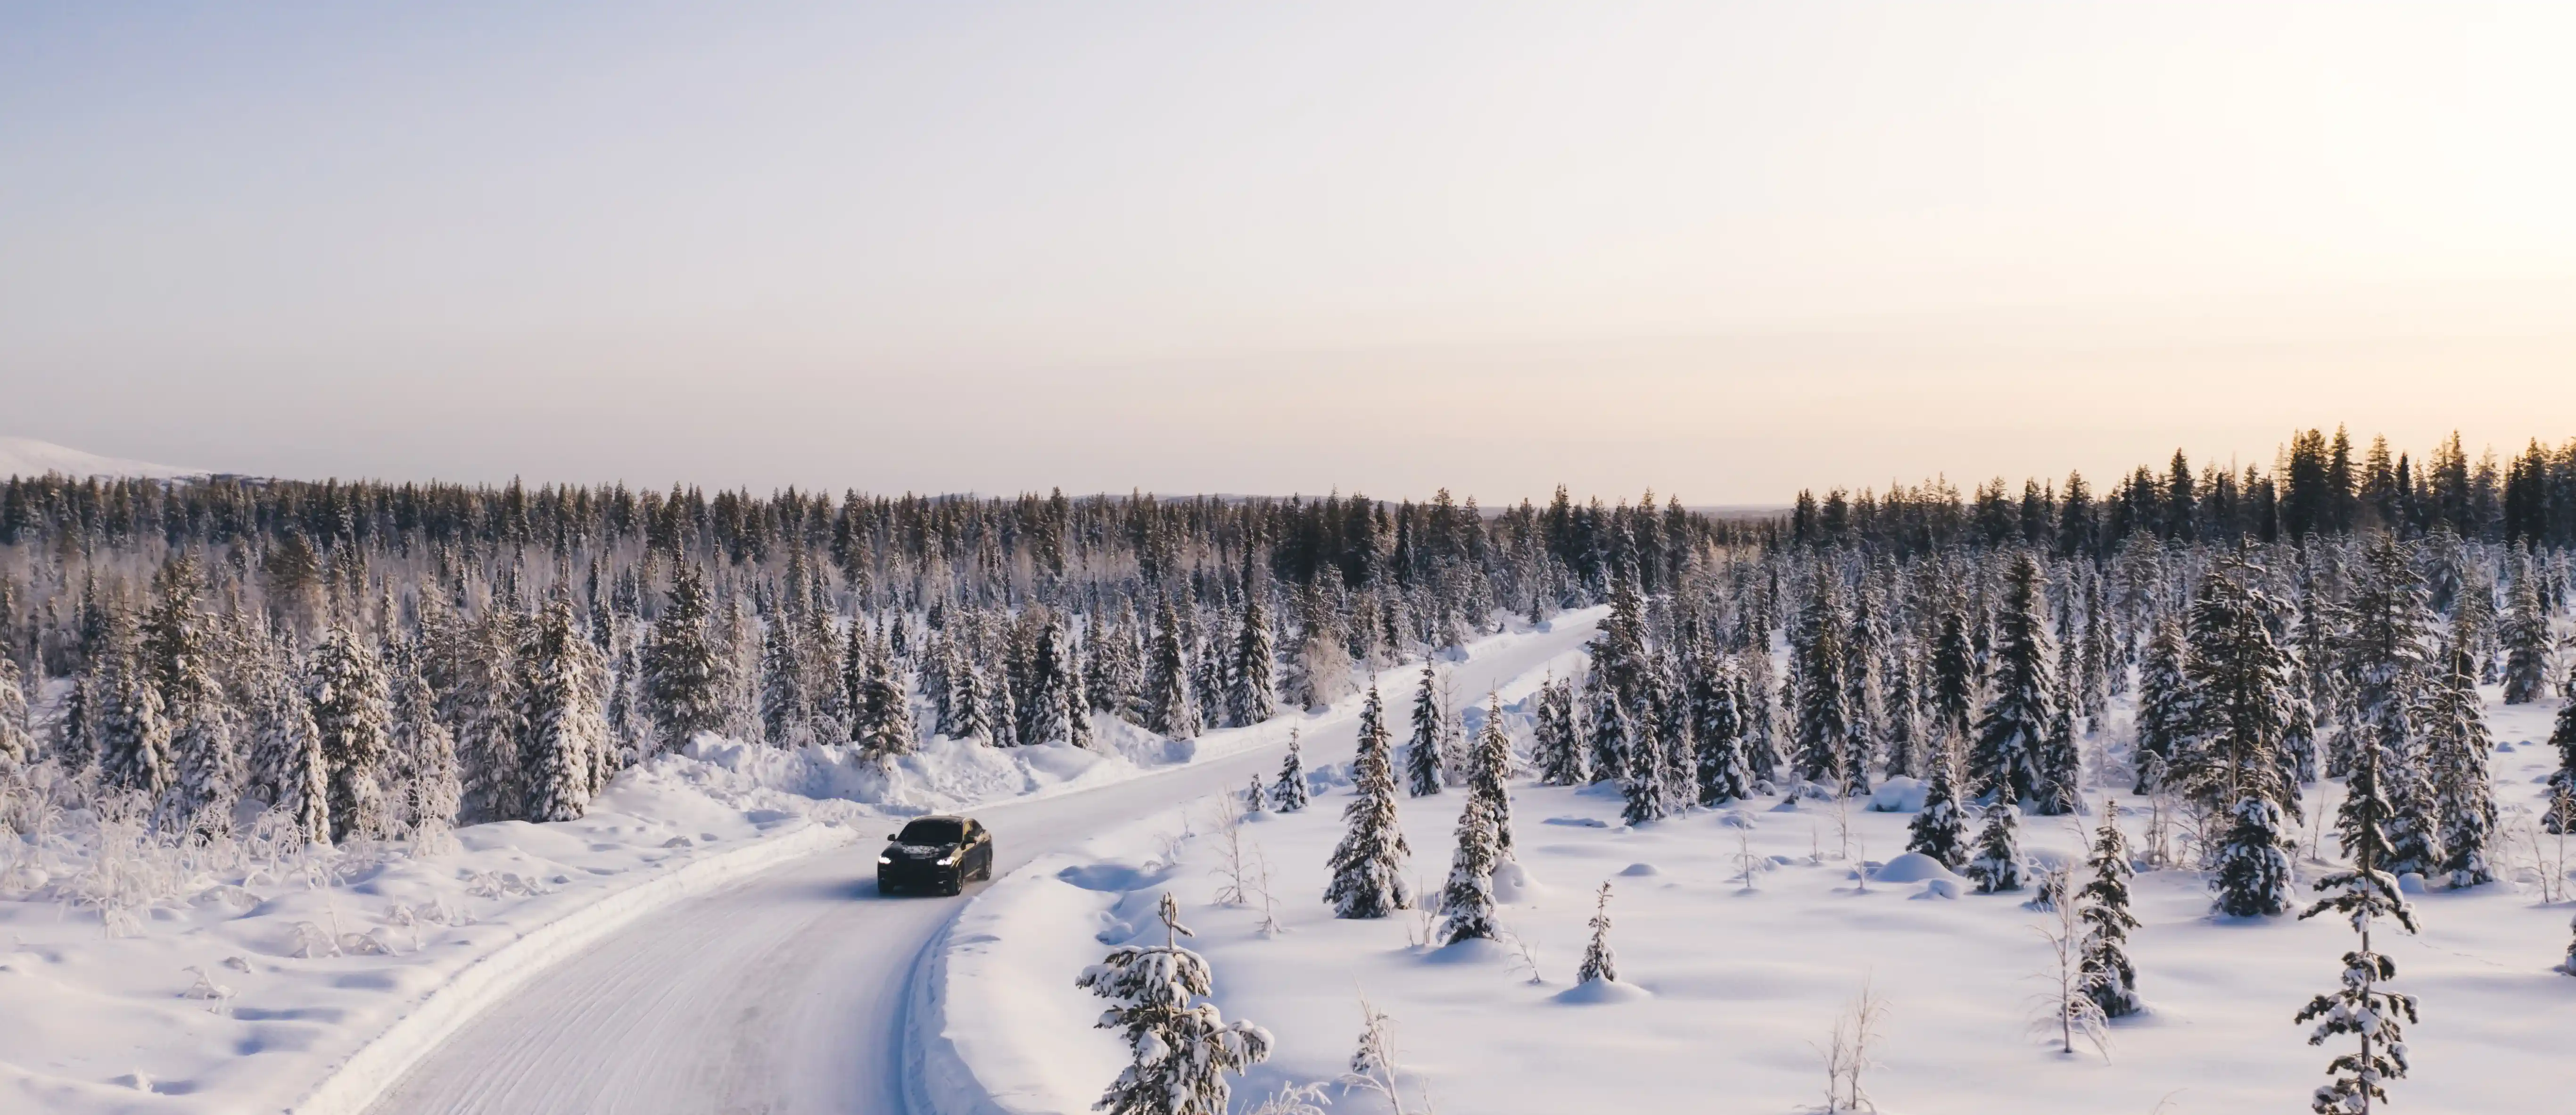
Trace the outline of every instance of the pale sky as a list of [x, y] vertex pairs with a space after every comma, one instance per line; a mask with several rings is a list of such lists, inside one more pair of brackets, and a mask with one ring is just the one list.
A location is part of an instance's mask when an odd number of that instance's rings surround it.
[[278, 475], [827, 485], [875, 490], [1476, 493], [1492, 504], [1568, 484], [1582, 494], [1678, 493], [1692, 503], [1782, 503], [1800, 487], [2122, 470], [2172, 453], [2265, 460], [2294, 426], [2346, 424], [2418, 451], [2455, 426], [2475, 445], [2576, 437], [2576, 5], [2388, 4], [598, 4], [0, 4], [0, 430], [112, 455]]

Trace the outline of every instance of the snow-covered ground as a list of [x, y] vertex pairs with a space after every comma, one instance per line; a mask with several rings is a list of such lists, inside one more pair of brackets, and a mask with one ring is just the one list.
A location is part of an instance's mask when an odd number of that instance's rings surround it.
[[0, 436], [0, 478], [15, 476], [41, 476], [50, 473], [59, 473], [77, 478], [94, 476], [135, 477], [165, 479], [207, 475], [207, 471], [104, 456], [32, 438]]
[[[839, 748], [775, 749], [710, 737], [623, 774], [578, 822], [481, 824], [452, 833], [454, 846], [420, 855], [401, 843], [318, 849], [248, 838], [193, 852], [105, 838], [94, 816], [48, 814], [41, 837], [0, 842], [0, 1112], [355, 1111], [436, 1042], [544, 966], [590, 946], [658, 906], [701, 894], [788, 860], [878, 836], [885, 818], [1093, 790], [1282, 744], [1293, 726], [1328, 739], [1356, 713], [1355, 697], [1323, 715], [1291, 714], [1262, 725], [1173, 742], [1105, 717], [1095, 718], [1095, 751], [1060, 746], [996, 749], [937, 738], [889, 775], [858, 768]], [[1489, 638], [1453, 670], [1462, 685], [1491, 683], [1469, 672], [1497, 654], [1508, 661], [1570, 651], [1591, 628], [1589, 616], [1552, 634], [1523, 632]], [[1125, 809], [1079, 822], [1076, 832], [1098, 831], [1146, 811]]]
[[[1936, 897], [1926, 882], [1861, 881], [1854, 867], [1901, 854], [1911, 814], [1764, 799], [1629, 830], [1615, 795], [1514, 783], [1519, 879], [1500, 911], [1520, 948], [1430, 950], [1427, 918], [1337, 921], [1320, 898], [1347, 785], [1300, 814], [1254, 817], [1229, 836], [1214, 799], [1145, 820], [999, 882], [961, 917], [939, 966], [957, 1043], [942, 1112], [1084, 1112], [1123, 1063], [1123, 1048], [1092, 1025], [1102, 1005], [1072, 984], [1112, 944], [1161, 935], [1150, 914], [1160, 893], [1173, 892], [1211, 965], [1224, 1016], [1258, 1021], [1277, 1036], [1276, 1054], [1237, 1088], [1239, 1106], [1284, 1084], [1332, 1081], [1344, 1072], [1361, 1028], [1360, 998], [1393, 1017], [1408, 1110], [1559, 1113], [1601, 1109], [1607, 1095], [1623, 1110], [1789, 1112], [1822, 1107], [1826, 1079], [1819, 1053], [1838, 1014], [1866, 984], [1887, 1006], [1862, 1087], [1882, 1112], [2213, 1113], [2302, 1110], [2335, 1050], [2311, 1048], [2292, 1015], [2335, 982], [2351, 930], [2335, 918], [2234, 923], [2211, 919], [2203, 874], [2167, 869], [2138, 875], [2132, 950], [2148, 1012], [2113, 1026], [2107, 1055], [2063, 1055], [2031, 1029], [2049, 953], [2024, 895]], [[2521, 881], [2415, 897], [2423, 935], [2378, 934], [2424, 1014], [2409, 1034], [2414, 1074], [2392, 1087], [2400, 1111], [2459, 1113], [2557, 1110], [2576, 1083], [2564, 1036], [2576, 1030], [2576, 980], [2558, 973], [2576, 903], [2542, 903], [2534, 851], [2558, 857], [2556, 837], [2501, 853]], [[2517, 842], [2525, 840], [2555, 753], [2543, 745], [2556, 704], [2490, 709], [2499, 795]], [[1611, 881], [1619, 974], [1645, 994], [1607, 1003], [1569, 995], [1599, 883]], [[1461, 791], [1402, 803], [1413, 866], [1427, 890], [1445, 875]], [[2035, 859], [2078, 860], [2105, 794], [2094, 792], [2092, 818], [2027, 818], [2022, 846]], [[1272, 904], [1219, 904], [1230, 848], [1268, 869]], [[1383, 1100], [1335, 1089], [1334, 1111], [1384, 1111]], [[2146, 822], [2123, 792], [2124, 824], [2134, 841]]]

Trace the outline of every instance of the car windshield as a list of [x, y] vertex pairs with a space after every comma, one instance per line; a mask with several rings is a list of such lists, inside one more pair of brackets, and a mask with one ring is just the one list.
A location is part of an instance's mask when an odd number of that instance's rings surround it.
[[955, 819], [919, 819], [908, 823], [902, 831], [899, 838], [900, 843], [919, 845], [944, 845], [961, 843], [963, 838], [963, 824]]

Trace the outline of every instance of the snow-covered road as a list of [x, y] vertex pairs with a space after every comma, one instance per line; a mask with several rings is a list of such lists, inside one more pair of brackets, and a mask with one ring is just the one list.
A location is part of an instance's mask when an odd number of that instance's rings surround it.
[[[643, 917], [588, 952], [535, 977], [425, 1057], [369, 1110], [378, 1115], [677, 1115], [905, 1112], [902, 1056], [908, 984], [917, 956], [968, 898], [881, 898], [873, 883], [874, 840], [798, 860], [734, 886]], [[1077, 793], [992, 805], [975, 811], [996, 832], [997, 876], [1119, 823], [1275, 772], [1282, 748], [1273, 744]], [[1462, 704], [1580, 647], [1598, 620], [1588, 611], [1541, 632], [1495, 639], [1447, 670]], [[1304, 730], [1309, 764], [1343, 761], [1352, 749], [1357, 702], [1347, 700]], [[1413, 688], [1414, 672], [1402, 669], [1383, 679], [1389, 705], [1400, 710]]]

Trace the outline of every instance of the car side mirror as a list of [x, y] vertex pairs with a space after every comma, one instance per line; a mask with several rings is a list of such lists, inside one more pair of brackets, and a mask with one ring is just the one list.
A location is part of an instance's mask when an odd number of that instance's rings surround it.
[[886, 838], [889, 842], [900, 841], [900, 833], [895, 834], [889, 834]]

